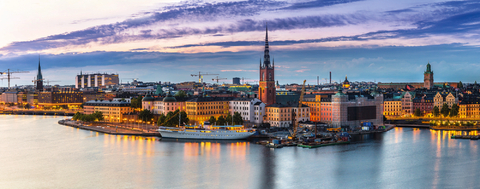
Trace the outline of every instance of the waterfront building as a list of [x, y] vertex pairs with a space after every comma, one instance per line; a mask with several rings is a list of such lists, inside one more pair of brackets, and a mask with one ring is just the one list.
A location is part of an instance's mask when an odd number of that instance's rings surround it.
[[424, 73], [424, 88], [430, 89], [432, 88], [434, 84], [433, 77], [433, 71], [431, 69], [431, 65], [428, 63], [426, 67], [427, 67], [426, 71]]
[[119, 75], [117, 74], [96, 73], [92, 74], [82, 74], [82, 71], [80, 74], [76, 76], [75, 81], [75, 88], [79, 89], [80, 88], [87, 88], [96, 87], [103, 88], [110, 85], [118, 85], [119, 83]]
[[416, 109], [419, 109], [422, 114], [425, 115], [431, 113], [432, 113], [434, 105], [434, 96], [431, 94], [426, 94], [422, 95], [417, 95], [413, 100], [413, 110], [415, 113]]
[[190, 121], [196, 124], [203, 124], [204, 122], [209, 120], [211, 116], [214, 116], [217, 120], [220, 115], [226, 117], [229, 113], [229, 102], [235, 98], [231, 97], [199, 97], [188, 100], [185, 102], [187, 115]]
[[34, 88], [38, 91], [43, 91], [43, 77], [41, 71], [40, 60], [40, 56], [39, 58], [38, 69], [37, 73], [36, 82], [36, 88]]
[[[310, 121], [310, 109], [311, 108], [306, 105], [302, 104], [301, 108], [298, 107], [298, 103], [289, 105], [280, 104], [280, 103], [270, 105], [266, 106], [266, 108], [265, 112], [266, 118], [263, 122], [269, 123], [271, 127], [288, 127], [292, 125], [292, 121], [296, 120], [304, 122], [306, 121]], [[298, 113], [298, 117], [296, 116]]]
[[78, 109], [83, 102], [83, 92], [70, 90], [62, 90], [62, 89], [58, 91], [40, 92], [39, 91], [38, 100], [38, 105], [42, 107], [49, 108], [56, 108], [61, 106], [65, 108], [66, 109]]
[[102, 113], [106, 122], [120, 122], [124, 121], [124, 114], [132, 113], [133, 109], [130, 107], [130, 103], [125, 101], [101, 100], [93, 100], [86, 102], [84, 105], [83, 113], [86, 114], [91, 114], [98, 111]]
[[413, 104], [413, 99], [414, 99], [416, 94], [412, 92], [403, 92], [402, 95], [402, 114], [405, 116], [409, 116], [413, 114], [414, 113]]
[[18, 103], [18, 92], [16, 91], [7, 91], [3, 93], [0, 96], [0, 102], [7, 103], [14, 103], [14, 104]]
[[449, 107], [450, 109], [453, 105], [454, 104], [458, 104], [458, 98], [451, 93], [443, 92], [437, 92], [434, 98], [434, 106], [438, 107], [440, 110], [445, 102]]
[[336, 94], [332, 96], [332, 120], [331, 125], [334, 127], [355, 127], [359, 126], [364, 122], [371, 122], [375, 125], [383, 125], [383, 94], [378, 94], [372, 93], [371, 95], [367, 94], [344, 94], [340, 89]]
[[462, 102], [459, 103], [459, 117], [462, 118], [480, 118], [480, 97], [475, 95], [465, 95], [462, 101]]
[[[257, 124], [261, 124], [262, 119], [258, 119], [260, 115], [265, 115], [264, 114], [265, 108], [265, 104], [258, 99], [256, 98], [236, 98], [229, 102], [229, 111], [232, 115], [235, 111], [236, 112], [240, 113], [244, 122], [253, 122]], [[255, 106], [259, 107], [258, 110], [255, 110]], [[254, 105], [258, 103], [260, 104], [256, 105]], [[259, 114], [259, 115], [256, 115], [256, 113]]]
[[401, 98], [398, 98], [401, 96], [397, 96], [392, 99], [386, 99], [384, 102], [384, 110], [383, 115], [385, 115], [387, 117], [397, 117], [402, 116], [402, 102]]
[[162, 115], [160, 114], [167, 115], [169, 111], [173, 111], [171, 112], [178, 110], [182, 111], [186, 111], [186, 102], [187, 98], [175, 97], [168, 93], [166, 97], [161, 97], [155, 98], [148, 94], [142, 99], [142, 109], [146, 109], [150, 111], [154, 114], [157, 115]]
[[260, 78], [258, 92], [259, 99], [267, 105], [275, 104], [276, 100], [276, 94], [275, 79], [274, 74], [275, 76], [274, 65], [274, 59], [271, 65], [270, 62], [269, 48], [268, 37], [268, 27], [266, 30], [265, 46], [263, 63], [263, 65], [261, 59], [260, 62]]

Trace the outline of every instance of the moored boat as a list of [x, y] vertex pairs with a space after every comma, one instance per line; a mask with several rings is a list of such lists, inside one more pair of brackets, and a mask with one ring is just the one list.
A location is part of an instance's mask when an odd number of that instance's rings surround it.
[[160, 127], [158, 130], [162, 137], [163, 138], [189, 139], [196, 139], [217, 140], [234, 140], [245, 139], [253, 135], [253, 131], [244, 128], [243, 125], [232, 125], [214, 126], [206, 124], [205, 123], [204, 127], [195, 126], [175, 127]]

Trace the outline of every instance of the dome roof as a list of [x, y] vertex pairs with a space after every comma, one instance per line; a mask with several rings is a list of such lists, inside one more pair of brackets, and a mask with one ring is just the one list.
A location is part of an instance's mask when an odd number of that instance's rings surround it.
[[176, 98], [174, 97], [169, 93], [163, 100], [163, 102], [176, 102]]
[[148, 94], [141, 100], [144, 101], [154, 101], [154, 98], [149, 94]]

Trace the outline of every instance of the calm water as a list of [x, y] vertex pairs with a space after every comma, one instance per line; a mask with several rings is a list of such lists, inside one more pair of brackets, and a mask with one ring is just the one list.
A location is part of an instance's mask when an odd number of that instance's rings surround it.
[[59, 125], [55, 122], [64, 117], [20, 116], [0, 115], [0, 188], [233, 188], [459, 188], [480, 188], [479, 141], [449, 139], [449, 132], [437, 132], [425, 129], [397, 128], [386, 133], [353, 138], [355, 144], [340, 146], [333, 146], [314, 149], [293, 148], [271, 149], [245, 141], [221, 142], [208, 142], [165, 140], [159, 141], [155, 138], [132, 137], [107, 135], [72, 128]]

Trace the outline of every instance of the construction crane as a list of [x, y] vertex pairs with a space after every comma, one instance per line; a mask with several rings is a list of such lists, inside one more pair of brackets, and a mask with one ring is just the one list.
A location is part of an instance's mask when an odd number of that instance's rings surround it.
[[218, 85], [218, 83], [221, 79], [222, 80], [226, 80], [229, 78], [219, 78], [217, 75], [216, 78], [213, 78], [212, 81], [216, 81]]
[[302, 103], [305, 91], [305, 86], [306, 80], [304, 80], [299, 101], [299, 104], [296, 115], [296, 119], [294, 123], [293, 133], [292, 135], [292, 139], [295, 139], [297, 134], [297, 131], [299, 123], [300, 112], [303, 104]]
[[0, 78], [0, 80], [4, 80], [7, 79], [8, 81], [8, 88], [10, 88], [10, 80], [13, 79], [21, 79], [18, 77], [12, 77], [12, 74], [15, 73], [30, 73], [27, 71], [10, 71], [10, 69], [6, 69], [8, 70], [4, 72], [0, 72], [0, 75], [2, 75], [6, 74], [8, 76], [5, 78], [6, 77]]
[[203, 80], [203, 76], [206, 75], [220, 75], [218, 74], [211, 74], [207, 72], [206, 73], [198, 72], [198, 74], [191, 74], [192, 77], [197, 76], [199, 77], [199, 83], [204, 83]]

